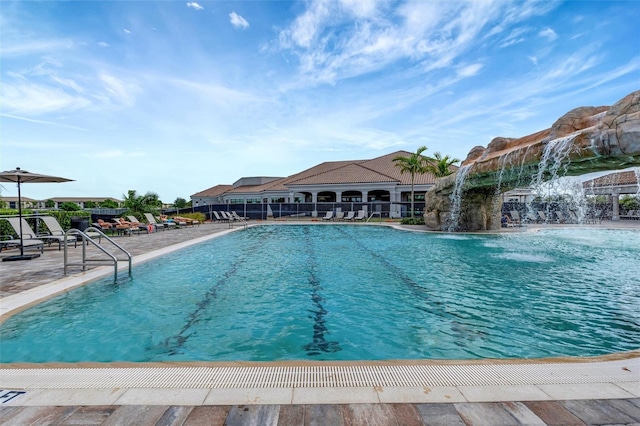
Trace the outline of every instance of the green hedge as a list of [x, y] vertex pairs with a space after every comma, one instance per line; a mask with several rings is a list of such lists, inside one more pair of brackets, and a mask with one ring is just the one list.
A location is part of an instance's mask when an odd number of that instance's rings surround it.
[[[39, 216], [52, 216], [57, 219], [63, 229], [68, 230], [71, 226], [71, 217], [87, 217], [91, 222], [91, 213], [87, 211], [73, 211], [51, 210], [37, 212]], [[16, 232], [12, 228], [8, 221], [0, 219], [0, 235], [5, 236], [17, 236]], [[35, 212], [31, 209], [22, 209], [23, 216], [30, 216], [32, 217], [25, 218], [35, 232], [36, 229], [36, 219], [32, 216]], [[0, 209], [0, 216], [5, 215], [18, 215], [18, 210], [14, 209]], [[41, 220], [39, 226], [39, 233], [44, 233], [48, 230]]]

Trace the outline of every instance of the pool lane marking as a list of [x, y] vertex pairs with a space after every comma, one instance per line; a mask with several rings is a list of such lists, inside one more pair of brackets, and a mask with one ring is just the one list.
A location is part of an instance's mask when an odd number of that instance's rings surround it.
[[[393, 275], [400, 278], [419, 299], [426, 298], [431, 299], [431, 302], [435, 309], [430, 310], [420, 306], [415, 306], [417, 309], [440, 316], [440, 317], [450, 319], [451, 323], [451, 333], [442, 330], [438, 330], [445, 334], [451, 334], [461, 339], [460, 344], [467, 346], [463, 343], [467, 340], [474, 340], [478, 332], [473, 332], [467, 329], [464, 324], [455, 319], [460, 317], [455, 313], [446, 311], [444, 308], [440, 307], [444, 303], [434, 299], [430, 291], [419, 284], [406, 274], [402, 269], [390, 262], [383, 256], [372, 250], [340, 226], [333, 227], [345, 236], [363, 250], [393, 273]], [[456, 317], [452, 319], [447, 317]]]
[[[249, 256], [248, 254], [236, 260], [232, 263], [230, 268], [223, 274], [222, 278], [218, 279], [215, 284], [206, 291], [203, 299], [196, 304], [196, 309], [187, 316], [187, 321], [179, 332], [173, 336], [168, 337], [162, 344], [169, 349], [169, 355], [175, 355], [179, 353], [178, 351], [194, 333], [185, 334], [190, 328], [201, 321], [200, 314], [207, 309], [212, 302], [217, 296], [218, 289], [228, 282], [230, 278], [236, 274], [240, 265], [245, 262]], [[251, 247], [259, 247], [261, 244], [255, 244]], [[264, 240], [264, 234], [261, 239]]]
[[330, 333], [326, 325], [325, 315], [329, 312], [324, 307], [322, 303], [324, 299], [321, 294], [322, 287], [318, 278], [315, 272], [318, 267], [317, 260], [317, 256], [312, 243], [312, 240], [309, 235], [309, 228], [305, 226], [304, 231], [306, 244], [305, 244], [307, 259], [307, 264], [308, 282], [311, 288], [311, 302], [315, 306], [315, 310], [308, 310], [315, 316], [311, 317], [314, 321], [313, 328], [313, 341], [301, 347], [307, 352], [307, 356], [312, 356], [319, 355], [323, 352], [328, 353], [342, 351], [338, 341], [327, 341], [325, 338], [325, 333]]

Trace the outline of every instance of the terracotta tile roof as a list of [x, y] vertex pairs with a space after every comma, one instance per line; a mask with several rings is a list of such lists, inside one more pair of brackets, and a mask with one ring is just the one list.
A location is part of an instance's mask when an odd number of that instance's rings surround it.
[[112, 197], [55, 197], [51, 198], [46, 198], [41, 201], [51, 200], [55, 202], [85, 202], [89, 201], [98, 202], [102, 202], [106, 200], [111, 200], [117, 202], [122, 202], [122, 200], [119, 200]]
[[229, 191], [231, 189], [234, 187], [232, 185], [228, 185], [220, 184], [197, 193], [192, 195], [191, 197], [214, 197], [219, 196]]
[[291, 180], [286, 184], [291, 186], [302, 185], [329, 184], [362, 183], [393, 182], [398, 180], [363, 166], [357, 163], [351, 163], [322, 173], [306, 177]]
[[[223, 193], [229, 194], [238, 193], [253, 193], [257, 194], [267, 191], [288, 191], [294, 187], [304, 185], [323, 185], [396, 182], [403, 185], [411, 185], [411, 174], [402, 174], [392, 159], [399, 156], [409, 156], [413, 153], [401, 150], [372, 159], [328, 162], [324, 162], [291, 176], [261, 185], [241, 186], [234, 188], [230, 185], [219, 185], [191, 196], [193, 197], [217, 196]], [[434, 184], [436, 179], [432, 174], [415, 175], [415, 185]], [[452, 169], [458, 169], [454, 165]]]
[[590, 180], [583, 182], [583, 187], [603, 187], [612, 186], [633, 185], [637, 184], [637, 177], [634, 171], [625, 171], [623, 172], [613, 173]]

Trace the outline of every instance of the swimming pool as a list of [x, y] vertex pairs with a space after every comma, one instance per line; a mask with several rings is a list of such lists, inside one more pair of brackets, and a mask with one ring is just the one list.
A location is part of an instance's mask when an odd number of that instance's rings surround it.
[[494, 236], [410, 233], [379, 226], [329, 225], [254, 226], [135, 267], [134, 278], [114, 284], [110, 278], [86, 286], [13, 316], [0, 327], [1, 362], [165, 361], [450, 359], [568, 356], [589, 356], [638, 349], [640, 340], [640, 264], [640, 237], [634, 232], [577, 229]]

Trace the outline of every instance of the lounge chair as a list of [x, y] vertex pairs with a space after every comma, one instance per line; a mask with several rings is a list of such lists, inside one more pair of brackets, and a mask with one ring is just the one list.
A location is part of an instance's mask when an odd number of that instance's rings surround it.
[[[49, 231], [49, 236], [62, 236], [64, 239], [65, 232], [55, 217], [51, 216], [41, 216], [37, 218], [42, 220]], [[74, 242], [74, 247], [77, 247], [77, 238], [72, 235], [67, 235], [67, 242]], [[41, 235], [48, 235], [46, 234], [40, 234], [38, 237], [39, 239]], [[59, 246], [60, 245], [63, 240], [59, 242]]]
[[[41, 240], [47, 242], [49, 246], [53, 241], [57, 241], [59, 245], [59, 251], [60, 249], [65, 237], [58, 235], [37, 235], [28, 223], [24, 218], [13, 217], [11, 218], [5, 218], [10, 224], [18, 237], [18, 241], [20, 238], [20, 219], [22, 222], [22, 237], [23, 241], [30, 239]], [[67, 240], [76, 242], [75, 237], [68, 237]]]
[[235, 219], [231, 214], [225, 211], [221, 211], [219, 212], [224, 221], [234, 221]]
[[345, 217], [344, 216], [344, 220], [353, 221], [355, 217], [355, 212], [353, 211], [349, 211]]
[[162, 221], [158, 222], [154, 216], [150, 213], [144, 213], [145, 218], [146, 218], [148, 223], [156, 226], [156, 229], [162, 229], [174, 227], [176, 226], [176, 224], [172, 222], [171, 223], [163, 222]]
[[149, 234], [149, 229], [148, 224], [140, 223], [138, 219], [135, 216], [129, 215], [127, 217], [132, 226], [137, 226], [139, 231], [144, 231]]
[[30, 238], [26, 238], [21, 241], [20, 239], [15, 239], [11, 237], [7, 236], [10, 239], [1, 239], [4, 237], [0, 237], [0, 253], [4, 249], [9, 249], [21, 246], [22, 244], [23, 249], [32, 248], [39, 248], [41, 253], [43, 253], [44, 247], [44, 243], [42, 240]]
[[333, 220], [334, 214], [334, 212], [332, 211], [327, 211], [324, 217], [322, 217], [322, 220], [326, 221]]
[[515, 226], [521, 226], [521, 221], [519, 213], [517, 210], [514, 210], [510, 211], [511, 218]]
[[212, 211], [213, 216], [215, 221], [218, 222], [228, 221], [227, 217], [223, 216], [216, 211]]
[[231, 211], [231, 213], [235, 218], [239, 220], [243, 220], [245, 221], [249, 220], [249, 217], [240, 216], [236, 211]]
[[364, 210], [360, 210], [359, 209], [358, 214], [355, 218], [354, 216], [354, 220], [358, 220], [358, 221], [366, 219], [366, 212]]
[[528, 212], [526, 216], [527, 223], [528, 222], [533, 223], [537, 223], [539, 219], [534, 213]]
[[339, 220], [340, 221], [344, 220], [345, 213], [343, 212], [336, 212], [335, 216], [335, 220]]
[[544, 212], [542, 211], [537, 211], [538, 216], [539, 216], [542, 223], [547, 223], [547, 218]]

